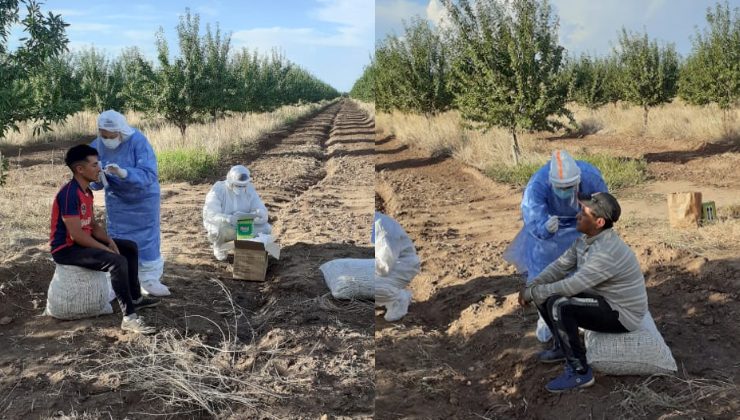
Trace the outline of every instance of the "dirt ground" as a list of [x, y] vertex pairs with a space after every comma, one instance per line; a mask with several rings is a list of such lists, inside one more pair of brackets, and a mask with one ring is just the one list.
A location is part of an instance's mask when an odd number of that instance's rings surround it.
[[[260, 394], [250, 395], [250, 404], [228, 404], [215, 409], [220, 418], [318, 418], [325, 414], [332, 418], [370, 418], [374, 412], [375, 386], [375, 354], [373, 308], [371, 302], [342, 302], [331, 299], [318, 266], [335, 258], [373, 258], [369, 230], [372, 219], [373, 159], [374, 122], [349, 101], [340, 101], [280, 132], [271, 133], [225, 160], [217, 173], [199, 183], [162, 184], [162, 250], [165, 260], [164, 282], [172, 292], [159, 307], [143, 310], [143, 316], [162, 331], [218, 348], [227, 330], [237, 351], [229, 352], [223, 373], [244, 381], [223, 391], [237, 393], [249, 386], [261, 386]], [[120, 331], [120, 309], [112, 315], [77, 321], [62, 321], [40, 316], [54, 267], [48, 252], [47, 237], [14, 241], [15, 252], [0, 257], [0, 366], [0, 418], [84, 417], [95, 418], [209, 418], [213, 416], [191, 404], [173, 404], [154, 397], [140, 386], [113, 380], [106, 374], [90, 377], [89, 372], [128, 349], [153, 348], [163, 336], [141, 337]], [[257, 190], [270, 211], [270, 220], [282, 248], [280, 261], [271, 261], [266, 283], [231, 280], [230, 264], [216, 261], [205, 238], [201, 215], [205, 195], [214, 181], [223, 178], [231, 165], [238, 163], [249, 166]], [[19, 178], [32, 180], [35, 193], [49, 195], [49, 202], [67, 178], [67, 170], [59, 164], [61, 153], [71, 144], [51, 144], [4, 152], [19, 157], [11, 162]], [[14, 198], [12, 182], [3, 192], [3, 200]], [[103, 199], [98, 193], [95, 206], [102, 207]], [[231, 298], [223, 292], [217, 282], [222, 281]], [[201, 346], [198, 351], [207, 355], [209, 347]]]
[[[740, 396], [735, 382], [740, 372], [737, 354], [739, 344], [740, 246], [736, 238], [723, 250], [700, 255], [668, 246], [659, 233], [667, 230], [666, 192], [703, 190], [705, 200], [715, 200], [720, 207], [740, 203], [740, 149], [733, 143], [719, 144], [683, 143], [590, 137], [579, 140], [552, 140], [542, 147], [603, 151], [621, 156], [646, 157], [652, 180], [641, 186], [616, 192], [623, 206], [622, 224], [616, 227], [637, 255], [646, 277], [650, 310], [680, 368], [676, 378], [615, 377], [597, 373], [594, 387], [566, 394], [549, 394], [543, 386], [562, 371], [562, 366], [538, 365], [534, 356], [542, 347], [535, 337], [536, 310], [520, 308], [515, 298], [523, 280], [501, 256], [522, 225], [519, 208], [522, 190], [499, 184], [453, 159], [438, 158], [416, 148], [405, 146], [391, 136], [376, 136], [376, 201], [404, 226], [416, 244], [423, 268], [410, 285], [414, 298], [407, 315], [401, 322], [389, 323], [376, 316], [376, 418], [479, 419], [736, 418], [740, 408]], [[701, 383], [712, 383], [719, 388], [697, 387]]]

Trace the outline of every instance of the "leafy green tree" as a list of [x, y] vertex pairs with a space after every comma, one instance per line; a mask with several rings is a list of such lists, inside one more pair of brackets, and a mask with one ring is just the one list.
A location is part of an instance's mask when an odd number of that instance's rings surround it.
[[618, 100], [619, 101], [624, 99], [622, 85], [623, 87], [623, 72], [620, 66], [618, 58], [616, 55], [612, 54], [605, 58], [604, 58], [602, 63], [605, 69], [604, 77], [603, 90], [604, 97], [606, 101], [612, 103], [616, 108]]
[[[66, 51], [68, 42], [65, 32], [66, 24], [60, 15], [49, 13], [45, 16], [40, 10], [41, 3], [34, 0], [0, 0], [0, 137], [2, 137], [7, 129], [17, 129], [17, 123], [24, 121], [35, 121], [39, 123], [34, 129], [35, 134], [42, 130], [49, 130], [51, 122], [63, 120], [69, 110], [63, 103], [61, 108], [54, 108], [53, 105], [60, 105], [60, 100], [53, 103], [39, 102], [45, 95], [38, 95], [28, 81], [29, 77], [48, 71], [52, 64], [51, 60]], [[27, 36], [20, 39], [21, 45], [14, 51], [8, 50], [8, 37], [12, 26], [19, 23]], [[21, 19], [20, 4], [25, 5], [26, 11]]]
[[206, 34], [202, 42], [202, 48], [204, 52], [204, 80], [203, 103], [204, 111], [214, 119], [224, 114], [226, 110], [234, 108], [233, 103], [236, 99], [236, 85], [234, 77], [229, 68], [229, 57], [231, 38], [231, 34], [225, 34], [222, 38], [220, 28], [217, 23], [215, 32], [207, 25]]
[[390, 35], [377, 47], [374, 73], [376, 80], [376, 103], [382, 111], [397, 109], [406, 112], [433, 114], [448, 109], [453, 101], [448, 87], [449, 67], [447, 60], [447, 49], [438, 32], [431, 28], [427, 20], [416, 17], [406, 24], [403, 38]]
[[80, 84], [81, 98], [83, 108], [98, 113], [108, 109], [124, 110], [124, 102], [120, 96], [124, 81], [124, 70], [120, 64], [108, 58], [103, 52], [91, 47], [80, 52], [77, 59], [77, 71]]
[[679, 83], [679, 95], [688, 102], [697, 105], [705, 105], [714, 101], [723, 111], [727, 123], [729, 110], [737, 106], [740, 100], [740, 9], [735, 8], [733, 14], [726, 1], [723, 5], [718, 3], [714, 9], [708, 9], [706, 16], [708, 27], [701, 33], [697, 33], [693, 41], [692, 51], [684, 65]]
[[592, 57], [587, 54], [582, 54], [579, 59], [573, 61], [567, 66], [569, 74], [568, 81], [568, 95], [569, 99], [589, 108], [593, 110], [607, 103], [608, 99], [606, 94], [607, 70], [606, 60]]
[[623, 27], [619, 42], [620, 49], [617, 53], [623, 70], [623, 90], [625, 99], [630, 102], [643, 108], [643, 115], [644, 127], [647, 128], [649, 108], [669, 102], [675, 97], [678, 85], [679, 65], [678, 56], [672, 43], [660, 47], [655, 40], [651, 41], [646, 33], [642, 34], [629, 33]]
[[187, 126], [200, 120], [200, 116], [205, 109], [204, 90], [207, 86], [205, 80], [205, 62], [199, 36], [199, 15], [191, 15], [188, 8], [185, 15], [180, 17], [180, 21], [177, 27], [180, 55], [170, 62], [168, 46], [162, 28], [158, 31], [156, 39], [160, 69], [157, 73], [157, 92], [153, 100], [154, 110], [180, 129], [180, 133], [184, 136]]
[[464, 118], [473, 125], [485, 130], [495, 127], [506, 128], [512, 135], [512, 158], [518, 166], [520, 154], [517, 133], [523, 130], [553, 130], [564, 127], [563, 123], [550, 116], [565, 116], [572, 120], [572, 115], [565, 107], [567, 96], [567, 86], [559, 75], [563, 62], [563, 48], [557, 42], [558, 21], [552, 14], [550, 4], [545, 0], [522, 0], [509, 3], [495, 0], [479, 0], [472, 4], [467, 0], [456, 2], [445, 0], [445, 5], [451, 18], [452, 32], [452, 72], [451, 85], [455, 98], [454, 102]]
[[145, 112], [151, 111], [154, 107], [153, 102], [158, 90], [156, 76], [152, 63], [145, 59], [139, 48], [131, 47], [124, 49], [116, 62], [116, 66], [120, 67], [123, 77], [121, 89], [118, 95], [124, 104], [124, 109]]
[[367, 102], [375, 102], [375, 84], [374, 80], [375, 66], [374, 60], [371, 60], [371, 63], [363, 69], [363, 72], [359, 79], [354, 83], [349, 93], [352, 98]]
[[411, 93], [405, 91], [406, 87], [403, 81], [409, 79], [407, 60], [405, 54], [401, 41], [393, 35], [389, 35], [376, 46], [375, 55], [375, 97], [377, 109], [383, 112], [388, 112], [394, 109], [407, 110], [410, 108], [408, 101], [408, 97]]
[[264, 112], [271, 111], [283, 105], [305, 102], [314, 102], [339, 96], [339, 92], [304, 69], [286, 59], [280, 52], [272, 50], [268, 55], [260, 56], [257, 51], [251, 52], [245, 48], [236, 54], [230, 65], [231, 70], [236, 79], [236, 90], [238, 99], [235, 110], [245, 112]]
[[82, 110], [81, 93], [73, 57], [69, 53], [47, 59], [42, 66], [36, 68], [32, 73], [28, 74], [26, 80], [21, 82], [24, 92], [22, 96], [29, 99], [41, 113], [48, 116], [57, 121], [64, 119], [68, 116]]

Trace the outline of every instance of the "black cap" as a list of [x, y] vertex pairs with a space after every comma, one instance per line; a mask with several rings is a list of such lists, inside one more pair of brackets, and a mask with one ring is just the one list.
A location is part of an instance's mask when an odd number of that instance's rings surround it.
[[579, 200], [582, 205], [589, 208], [595, 217], [600, 217], [612, 222], [612, 223], [617, 222], [621, 214], [621, 208], [615, 197], [608, 193], [604, 192], [599, 192], [586, 197], [580, 196]]

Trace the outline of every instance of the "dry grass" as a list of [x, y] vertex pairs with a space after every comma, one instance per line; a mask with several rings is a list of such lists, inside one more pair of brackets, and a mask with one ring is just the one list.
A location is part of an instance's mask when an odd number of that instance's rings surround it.
[[678, 100], [672, 103], [651, 109], [649, 113], [649, 118], [647, 132], [643, 127], [643, 112], [641, 108], [620, 103], [616, 107], [610, 104], [593, 111], [576, 104], [570, 104], [569, 108], [573, 112], [583, 134], [609, 134], [633, 137], [647, 137], [679, 140], [684, 139], [711, 141], [740, 137], [740, 108], [730, 111], [728, 122], [724, 121], [723, 112], [714, 105], [702, 107], [688, 105]]
[[686, 250], [705, 256], [738, 249], [738, 244], [737, 239], [740, 238], [740, 219], [725, 219], [721, 218], [717, 222], [700, 227], [696, 229], [671, 229], [667, 227], [663, 228], [657, 235], [665, 243], [673, 248]]
[[100, 411], [96, 409], [92, 411], [85, 411], [81, 413], [77, 412], [77, 411], [73, 409], [67, 414], [61, 410], [54, 415], [49, 417], [44, 417], [45, 420], [88, 420], [113, 419], [112, 414], [108, 411]]
[[253, 333], [242, 308], [235, 304], [230, 293], [223, 283], [216, 279], [211, 279], [223, 292], [227, 306], [231, 308], [228, 314], [222, 314], [229, 322], [220, 323], [201, 316], [195, 316], [210, 322], [222, 335], [218, 346], [209, 345], [197, 335], [182, 334], [175, 330], [162, 331], [154, 336], [123, 344], [91, 360], [92, 367], [77, 372], [82, 379], [97, 381], [103, 385], [113, 389], [121, 387], [142, 392], [148, 397], [162, 401], [170, 413], [172, 409], [193, 413], [199, 411], [215, 416], [233, 414], [233, 409], [239, 406], [255, 408], [266, 399], [274, 400], [282, 397], [278, 391], [273, 390], [273, 384], [281, 381], [267, 369], [243, 368], [243, 360], [261, 355], [254, 342], [242, 343], [238, 337], [241, 319], [247, 327]]
[[315, 299], [319, 308], [326, 311], [333, 312], [338, 312], [360, 314], [366, 314], [373, 310], [374, 306], [374, 302], [368, 301], [351, 299], [349, 300], [339, 300], [332, 298], [331, 293], [327, 293], [316, 298]]
[[[376, 119], [376, 130], [382, 135], [395, 135], [399, 141], [405, 144], [413, 144], [426, 150], [432, 155], [451, 155], [470, 165], [482, 170], [486, 169], [492, 162], [503, 162], [511, 164], [511, 136], [506, 131], [499, 129], [492, 129], [485, 133], [463, 127], [459, 115], [455, 110], [440, 115], [429, 117], [398, 112], [377, 114]], [[535, 143], [535, 136], [526, 134], [518, 137], [523, 152], [522, 162], [526, 163], [543, 162], [548, 160], [549, 152]]]
[[355, 99], [351, 99], [355, 104], [367, 114], [370, 119], [375, 119], [375, 104], [373, 103], [365, 102]]
[[[623, 397], [617, 407], [620, 417], [624, 419], [649, 416], [655, 409], [673, 409], [677, 415], [686, 414], [695, 409], [700, 402], [712, 406], [726, 403], [727, 398], [736, 398], [738, 389], [736, 384], [730, 379], [726, 380], [699, 378], [681, 378], [676, 376], [664, 374], [657, 374], [649, 377], [637, 384], [630, 386], [624, 386], [614, 391]], [[668, 390], [662, 390], [658, 388], [668, 388]]]
[[[641, 109], [627, 104], [607, 105], [595, 111], [573, 104], [569, 105], [579, 125], [579, 132], [584, 135], [593, 134], [633, 137], [647, 137], [671, 140], [689, 139], [707, 141], [734, 139], [740, 138], [740, 109], [731, 110], [727, 125], [722, 112], [715, 106], [699, 107], [687, 105], [677, 101], [651, 110], [648, 130], [643, 132]], [[494, 128], [485, 133], [463, 128], [458, 111], [453, 111], [430, 117], [394, 111], [377, 115], [376, 130], [382, 135], [395, 135], [401, 142], [416, 145], [429, 151], [431, 155], [445, 154], [451, 155], [476, 168], [484, 170], [494, 164], [512, 165], [511, 136], [505, 130]], [[541, 133], [524, 133], [518, 136], [524, 164], [538, 164], [547, 160], [553, 147], [543, 140], [553, 134]]]
[[[282, 107], [270, 113], [252, 113], [236, 114], [211, 122], [189, 126], [184, 137], [180, 135], [179, 129], [161, 119], [146, 119], [144, 114], [135, 112], [127, 113], [126, 117], [129, 124], [142, 130], [149, 140], [156, 153], [175, 150], [194, 149], [217, 155], [221, 151], [236, 144], [252, 141], [264, 134], [287, 124], [325, 105], [327, 102]], [[97, 131], [96, 126], [97, 114], [89, 111], [85, 111], [69, 116], [65, 122], [52, 124], [53, 131], [34, 136], [32, 123], [19, 124], [20, 132], [9, 132], [2, 143], [13, 145], [28, 145], [38, 143], [46, 143], [61, 139], [66, 140], [78, 138], [83, 139], [96, 135]]]
[[[15, 252], [28, 248], [29, 246], [45, 244], [49, 239], [50, 217], [53, 200], [60, 186], [69, 179], [69, 170], [63, 163], [63, 150], [53, 151], [48, 162], [42, 163], [36, 169], [28, 167], [22, 168], [11, 162], [7, 185], [0, 189], [0, 229], [3, 233], [0, 237], [0, 263], [15, 256]], [[19, 211], [21, 203], [24, 210]]]

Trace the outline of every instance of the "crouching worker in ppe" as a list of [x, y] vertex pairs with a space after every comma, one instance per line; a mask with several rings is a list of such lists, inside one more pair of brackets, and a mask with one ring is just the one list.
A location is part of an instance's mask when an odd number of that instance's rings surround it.
[[170, 290], [160, 282], [163, 272], [164, 263], [160, 251], [160, 189], [156, 157], [147, 139], [140, 131], [129, 126], [124, 116], [116, 111], [108, 110], [100, 114], [97, 121], [99, 137], [90, 144], [99, 152], [101, 166], [104, 170], [99, 183], [91, 183], [92, 190], [105, 189], [105, 198], [107, 217], [107, 230], [113, 236], [135, 242], [139, 250], [138, 274], [143, 292], [156, 296], [170, 296]]
[[[636, 330], [647, 312], [648, 304], [645, 283], [637, 258], [632, 251], [612, 229], [613, 224], [620, 218], [621, 210], [616, 198], [607, 193], [597, 193], [582, 201], [582, 210], [577, 217], [577, 230], [582, 234], [561, 257], [547, 267], [527, 286], [520, 292], [519, 303], [525, 307], [530, 301], [535, 303], [540, 314], [554, 335], [554, 346], [538, 355], [539, 361], [547, 363], [565, 361], [566, 365], [564, 373], [548, 383], [545, 388], [553, 393], [589, 386], [594, 383], [593, 373], [587, 362], [586, 351], [580, 341], [579, 328], [606, 333], [624, 333]], [[574, 275], [566, 277], [572, 270]]]
[[249, 170], [240, 164], [231, 168], [228, 173], [225, 181], [217, 181], [207, 195], [203, 209], [203, 221], [207, 234], [208, 241], [212, 243], [214, 256], [221, 261], [226, 260], [229, 251], [235, 247], [233, 242], [236, 238], [236, 229], [238, 220], [245, 218], [252, 218], [255, 236], [271, 234], [272, 226], [268, 222], [268, 214], [267, 209], [252, 184]]
[[157, 305], [160, 300], [142, 296], [138, 276], [138, 248], [135, 242], [118, 238], [112, 239], [95, 220], [93, 204], [93, 193], [89, 188], [90, 183], [98, 179], [100, 170], [97, 150], [87, 145], [81, 145], [70, 148], [66, 155], [65, 163], [73, 171], [73, 179], [61, 188], [54, 201], [52, 209], [50, 243], [53, 260], [58, 264], [78, 266], [92, 270], [109, 272], [113, 289], [123, 314], [121, 329], [138, 333], [147, 334], [155, 332], [154, 328], [145, 324], [142, 318], [138, 316], [136, 310]]
[[386, 307], [385, 319], [390, 322], [399, 320], [406, 315], [412, 296], [411, 292], [406, 289], [410, 282], [420, 271], [420, 262], [413, 243], [399, 223], [390, 217], [375, 211], [372, 239], [375, 246], [375, 307]]
[[[577, 200], [578, 194], [590, 194], [598, 192], [608, 192], [606, 184], [599, 170], [587, 162], [574, 160], [566, 151], [557, 150], [553, 152], [551, 160], [538, 170], [530, 179], [523, 194], [521, 209], [524, 225], [520, 232], [505, 252], [504, 258], [518, 268], [520, 272], [526, 272], [528, 284], [546, 267], [566, 251], [580, 235], [576, 228], [576, 216], [580, 210]], [[537, 325], [536, 334], [539, 341], [548, 342], [552, 336], [543, 319], [539, 318]]]

